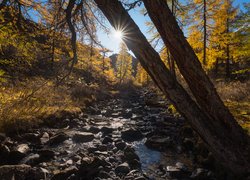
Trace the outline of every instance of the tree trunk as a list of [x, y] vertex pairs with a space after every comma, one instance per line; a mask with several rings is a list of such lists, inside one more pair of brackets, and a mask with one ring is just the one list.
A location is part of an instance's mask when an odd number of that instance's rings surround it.
[[[129, 49], [131, 49], [143, 67], [148, 73], [156, 84], [165, 94], [170, 101], [174, 104], [177, 109], [189, 122], [196, 131], [197, 131], [213, 153], [221, 163], [235, 173], [247, 173], [249, 170], [249, 162], [246, 157], [248, 157], [249, 141], [248, 137], [243, 133], [242, 129], [236, 126], [230, 127], [227, 122], [223, 123], [210, 115], [211, 109], [207, 112], [200, 108], [192, 98], [188, 94], [181, 85], [177, 82], [161, 60], [159, 54], [155, 51], [141, 32], [138, 27], [118, 0], [94, 0], [97, 4], [114, 28], [120, 27], [124, 28], [124, 34], [126, 34], [124, 41]], [[207, 101], [206, 96], [209, 96], [211, 92], [216, 93], [210, 81], [201, 71], [203, 72], [199, 63], [195, 65], [194, 61], [198, 61], [198, 58], [192, 59], [194, 57], [190, 55], [190, 48], [192, 55], [193, 51], [188, 43], [183, 43], [183, 39], [178, 40], [176, 44], [172, 43], [172, 38], [169, 38], [170, 50], [173, 54], [176, 62], [181, 58], [186, 62], [178, 61], [180, 69], [187, 68], [186, 66], [193, 65], [188, 71], [191, 74], [189, 76], [185, 70], [185, 75], [189, 81], [192, 79], [194, 84], [192, 89], [196, 91], [199, 86], [202, 89], [198, 97], [198, 99], [202, 95]], [[180, 30], [176, 31], [175, 24], [170, 24], [177, 34], [170, 34], [178, 38], [179, 36], [184, 37]], [[165, 5], [157, 9], [166, 18], [164, 14], [166, 8]], [[149, 1], [145, 7], [152, 3], [154, 8], [154, 3], [159, 4], [159, 1]], [[216, 111], [222, 110], [217, 105]], [[233, 118], [228, 120], [233, 120], [233, 124], [237, 124]], [[174, 48], [176, 49], [178, 53], [173, 52]], [[168, 18], [164, 20], [169, 23]], [[168, 17], [173, 20], [173, 16]], [[209, 82], [209, 87], [205, 84]], [[211, 106], [208, 108], [216, 109]], [[188, 55], [188, 59], [184, 57]], [[166, 26], [166, 23], [161, 24]], [[194, 82], [193, 78], [197, 79]], [[235, 138], [236, 135], [239, 139]], [[153, 17], [152, 20], [156, 20]], [[179, 51], [181, 48], [182, 52]], [[198, 74], [195, 73], [197, 70]]]
[[192, 48], [187, 41], [183, 33], [179, 27], [168, 6], [166, 2], [161, 0], [157, 0], [153, 1], [149, 0], [143, 0], [145, 6], [151, 19], [156, 27], [162, 38], [165, 44], [169, 49], [171, 54], [174, 58], [181, 73], [185, 79], [197, 102], [201, 109], [215, 120], [211, 123], [215, 122], [221, 124], [224, 129], [226, 134], [230, 134], [231, 137], [234, 142], [239, 142], [236, 144], [243, 145], [249, 142], [249, 138], [235, 120], [233, 116], [225, 106], [217, 93], [215, 88], [203, 69], [195, 53]]
[[[231, 76], [230, 71], [230, 53], [229, 44], [227, 41], [226, 48], [226, 78], [230, 78], [230, 74]], [[227, 17], [227, 23], [226, 21], [227, 25], [226, 23], [227, 30], [226, 28], [226, 33], [229, 34], [229, 20]]]

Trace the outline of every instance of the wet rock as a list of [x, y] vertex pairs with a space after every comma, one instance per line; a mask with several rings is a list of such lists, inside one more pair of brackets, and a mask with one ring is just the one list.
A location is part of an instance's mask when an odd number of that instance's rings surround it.
[[73, 139], [75, 142], [82, 143], [89, 142], [93, 140], [94, 138], [94, 137], [93, 133], [85, 132], [76, 132], [78, 133], [74, 134]]
[[62, 132], [63, 133], [59, 133], [54, 136], [51, 138], [50, 139], [47, 143], [49, 143], [47, 144], [54, 146], [52, 145], [57, 145], [63, 142], [69, 138], [70, 137], [66, 134]]
[[149, 148], [153, 149], [162, 150], [166, 148], [172, 147], [173, 142], [171, 138], [169, 137], [163, 138], [159, 136], [153, 136], [149, 138], [148, 138], [145, 143], [145, 145]]
[[124, 157], [122, 157], [123, 161], [124, 161], [128, 162], [129, 166], [133, 169], [140, 169], [141, 167], [139, 156], [138, 156], [133, 148], [127, 147], [124, 150]]
[[78, 171], [78, 169], [74, 166], [67, 168], [59, 172], [58, 172], [55, 174], [54, 175], [52, 178], [52, 180], [59, 180], [66, 179], [70, 176]]
[[116, 142], [115, 145], [116, 146], [118, 150], [122, 150], [126, 148], [126, 146], [127, 146], [125, 142]]
[[115, 173], [119, 175], [122, 174], [120, 175], [125, 175], [129, 173], [130, 169], [128, 163], [124, 162], [126, 163], [123, 163], [119, 165], [115, 168]]
[[29, 155], [22, 159], [20, 163], [21, 164], [34, 165], [39, 163], [40, 161], [40, 155], [38, 154], [33, 154], [33, 153]]
[[141, 140], [144, 136], [142, 134], [139, 130], [131, 129], [127, 129], [129, 130], [122, 131], [121, 134], [122, 139], [129, 142], [137, 141]]
[[31, 171], [31, 166], [22, 164], [23, 165], [8, 165], [0, 166], [0, 175], [1, 179], [6, 180], [16, 179], [17, 180], [23, 180], [27, 179], [27, 177]]

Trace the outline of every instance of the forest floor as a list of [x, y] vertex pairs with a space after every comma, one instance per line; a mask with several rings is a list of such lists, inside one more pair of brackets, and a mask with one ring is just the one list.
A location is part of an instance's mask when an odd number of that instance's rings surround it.
[[16, 134], [0, 134], [0, 165], [0, 174], [2, 179], [41, 179], [80, 179], [84, 180], [99, 179], [124, 179], [128, 180], [159, 179], [216, 179], [222, 176], [222, 170], [218, 173], [218, 167], [213, 157], [193, 130], [188, 126], [183, 118], [172, 114], [168, 111], [169, 103], [154, 92], [142, 90], [129, 89], [121, 91], [111, 98], [97, 102], [86, 109], [85, 113], [69, 115], [59, 119], [47, 119], [39, 128], [35, 128]]

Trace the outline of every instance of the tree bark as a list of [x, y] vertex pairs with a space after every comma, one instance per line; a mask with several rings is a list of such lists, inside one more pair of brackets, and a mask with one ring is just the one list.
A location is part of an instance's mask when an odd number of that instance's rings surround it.
[[[174, 104], [177, 109], [189, 122], [192, 126], [199, 134], [209, 148], [221, 163], [235, 173], [245, 173], [249, 172], [249, 162], [246, 158], [248, 154], [249, 144], [248, 138], [239, 127], [232, 127], [237, 129], [232, 130], [227, 124], [222, 123], [212, 116], [210, 114], [210, 110], [207, 112], [200, 108], [192, 98], [188, 94], [181, 85], [177, 82], [161, 60], [159, 54], [155, 51], [141, 32], [138, 27], [119, 1], [115, 0], [94, 0], [114, 28], [120, 27], [124, 28], [124, 33], [127, 36], [123, 39], [127, 46], [135, 55], [143, 67], [148, 73], [156, 84], [164, 93], [170, 101]], [[201, 102], [206, 101], [206, 96], [210, 95], [210, 91], [215, 91], [211, 83], [208, 89], [206, 84], [209, 79], [201, 73], [201, 66], [198, 62], [198, 66], [196, 64], [188, 70], [191, 74], [189, 75], [184, 70], [186, 76], [192, 76], [186, 79], [193, 80], [194, 86], [193, 90], [197, 90], [197, 86], [205, 86], [201, 87], [202, 91], [198, 98], [200, 98], [200, 95], [204, 95], [203, 89], [205, 89], [205, 99]], [[173, 54], [176, 61], [180, 58], [184, 58], [186, 60], [184, 65], [182, 61], [178, 61], [181, 66], [182, 71], [189, 63], [194, 64], [193, 61], [197, 61], [197, 58], [193, 60], [190, 56], [189, 52], [191, 48], [187, 42], [183, 44], [183, 40], [179, 39], [175, 45], [170, 38], [170, 50]], [[177, 39], [180, 35], [184, 38], [180, 30], [174, 29], [177, 34], [173, 34]], [[159, 8], [158, 9], [161, 14], [166, 10], [164, 6]], [[159, 1], [149, 1], [147, 5], [155, 3], [159, 5]], [[233, 137], [235, 134], [242, 139], [237, 139]], [[183, 57], [188, 54], [188, 59]], [[174, 47], [178, 53], [174, 52]], [[175, 23], [170, 25], [174, 27]], [[206, 102], [204, 106], [208, 106]], [[216, 111], [220, 111], [219, 107]], [[194, 82], [193, 78], [197, 79]], [[183, 51], [181, 54], [179, 50]], [[153, 17], [152, 20], [156, 20]], [[164, 22], [163, 25], [167, 25]], [[168, 18], [167, 21], [169, 23]]]
[[249, 142], [249, 138], [235, 120], [233, 116], [225, 106], [217, 93], [215, 88], [203, 69], [195, 53], [192, 48], [187, 41], [183, 33], [179, 27], [168, 6], [166, 2], [161, 0], [157, 0], [153, 1], [149, 0], [143, 0], [145, 6], [151, 19], [156, 27], [163, 40], [165, 44], [169, 49], [171, 54], [174, 58], [181, 73], [185, 79], [197, 102], [201, 109], [214, 119], [216, 123], [220, 123], [224, 130], [226, 134], [230, 134], [230, 136], [234, 142], [239, 142], [236, 144], [243, 145]]

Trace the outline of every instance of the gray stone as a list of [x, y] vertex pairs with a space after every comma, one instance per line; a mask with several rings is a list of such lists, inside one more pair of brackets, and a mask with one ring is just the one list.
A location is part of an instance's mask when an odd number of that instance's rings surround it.
[[21, 160], [20, 164], [24, 164], [33, 165], [38, 164], [40, 159], [40, 155], [38, 154], [32, 154], [34, 153], [31, 154], [27, 156]]
[[94, 137], [93, 133], [85, 132], [78, 132], [73, 136], [73, 140], [76, 142], [78, 142], [83, 143], [92, 141], [94, 138]]
[[129, 173], [130, 169], [128, 163], [124, 162], [126, 163], [123, 163], [119, 165], [115, 168], [115, 172], [116, 174], [120, 174], [125, 175]]
[[47, 143], [51, 145], [57, 145], [63, 142], [69, 138], [69, 136], [67, 134], [63, 133], [59, 133], [57, 134], [51, 138], [50, 139]]

